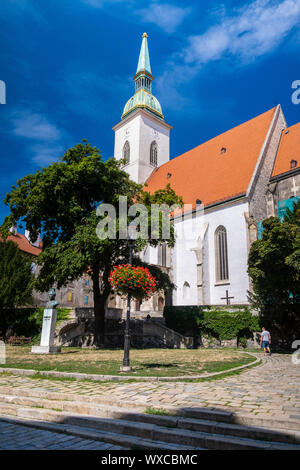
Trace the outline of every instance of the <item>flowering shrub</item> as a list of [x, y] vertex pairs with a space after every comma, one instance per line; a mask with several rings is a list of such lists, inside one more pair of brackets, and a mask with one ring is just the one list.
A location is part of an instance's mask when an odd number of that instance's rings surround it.
[[157, 289], [156, 281], [147, 268], [141, 267], [135, 267], [128, 264], [114, 266], [114, 269], [111, 271], [109, 281], [114, 291], [121, 295], [128, 295], [140, 301], [148, 299], [152, 296]]

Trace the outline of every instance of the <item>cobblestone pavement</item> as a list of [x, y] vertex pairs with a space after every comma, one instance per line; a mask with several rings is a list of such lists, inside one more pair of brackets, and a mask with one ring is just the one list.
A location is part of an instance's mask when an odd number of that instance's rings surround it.
[[1, 437], [0, 444], [0, 450], [118, 450], [122, 448], [113, 445], [91, 440], [84, 439], [69, 435], [57, 433], [49, 431], [31, 428], [17, 424], [1, 421], [0, 422], [0, 433]]
[[33, 379], [23, 376], [0, 375], [0, 393], [2, 387], [8, 386], [23, 389], [34, 389], [43, 393], [47, 391], [61, 392], [67, 400], [69, 394], [81, 396], [80, 401], [86, 400], [90, 401], [97, 397], [117, 402], [123, 402], [124, 406], [130, 402], [140, 406], [158, 406], [162, 408], [169, 406], [184, 407], [208, 407], [212, 408], [252, 414], [272, 418], [300, 420], [300, 365], [292, 364], [291, 355], [283, 355], [275, 354], [270, 357], [263, 358], [263, 365], [245, 371], [237, 376], [233, 376], [222, 379], [197, 383], [185, 382], [150, 382], [130, 383], [114, 382], [104, 383], [77, 381], [72, 382], [43, 379]]

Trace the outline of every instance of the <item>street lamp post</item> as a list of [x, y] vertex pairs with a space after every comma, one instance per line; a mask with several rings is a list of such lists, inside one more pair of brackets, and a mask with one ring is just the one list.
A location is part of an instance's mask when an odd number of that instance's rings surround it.
[[[123, 366], [120, 367], [120, 370], [124, 372], [128, 372], [131, 370], [130, 363], [130, 308], [130, 304], [131, 298], [130, 294], [128, 294], [127, 301], [127, 305], [126, 320], [124, 338], [124, 351]], [[134, 242], [132, 238], [128, 238], [129, 250], [129, 264], [132, 265], [132, 254]]]

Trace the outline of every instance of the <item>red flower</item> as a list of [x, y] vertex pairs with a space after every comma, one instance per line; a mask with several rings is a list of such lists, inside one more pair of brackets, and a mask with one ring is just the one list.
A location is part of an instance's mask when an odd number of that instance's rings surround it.
[[150, 298], [152, 294], [156, 291], [156, 281], [147, 268], [139, 267], [134, 267], [128, 264], [124, 264], [122, 265], [114, 266], [114, 269], [111, 271], [109, 281], [111, 285], [115, 292], [124, 295], [128, 295], [129, 292], [133, 298], [141, 300]]

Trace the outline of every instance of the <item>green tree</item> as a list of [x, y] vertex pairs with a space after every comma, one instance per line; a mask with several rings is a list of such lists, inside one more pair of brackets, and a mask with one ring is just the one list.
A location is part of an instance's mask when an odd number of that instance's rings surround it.
[[[12, 213], [5, 219], [4, 227], [6, 231], [18, 221], [23, 220], [33, 241], [41, 232], [43, 241], [43, 250], [38, 259], [38, 263], [41, 267], [36, 283], [38, 290], [44, 291], [54, 284], [59, 288], [80, 277], [86, 271], [92, 277], [95, 319], [95, 343], [99, 346], [104, 345], [105, 307], [111, 291], [111, 287], [108, 280], [112, 266], [124, 260], [128, 260], [128, 244], [126, 240], [117, 238], [122, 227], [122, 220], [119, 216], [119, 196], [127, 196], [127, 207], [134, 201], [144, 203], [148, 208], [152, 203], [165, 201], [174, 204], [182, 202], [170, 187], [151, 195], [146, 191], [142, 191], [142, 186], [131, 181], [127, 173], [120, 168], [124, 162], [113, 159], [103, 160], [98, 149], [83, 141], [67, 151], [61, 159], [48, 167], [22, 178], [6, 197], [5, 201]], [[101, 217], [97, 215], [97, 208], [102, 202], [114, 205], [116, 212], [117, 239], [99, 240], [96, 229]], [[171, 283], [162, 275], [160, 289], [170, 289]], [[136, 251], [142, 249], [146, 242], [138, 238], [136, 242]], [[162, 241], [162, 231], [160, 227], [158, 239], [148, 241], [154, 245]], [[174, 231], [172, 226], [171, 237], [167, 242], [171, 246], [174, 242]], [[148, 215], [148, 225], [151, 226], [151, 216]]]
[[30, 304], [32, 300], [33, 277], [31, 269], [32, 260], [31, 257], [21, 252], [16, 243], [9, 241], [0, 241], [0, 329], [3, 336], [5, 336], [9, 325], [13, 323], [18, 315], [18, 310], [16, 307]]
[[273, 326], [284, 335], [288, 335], [299, 326], [300, 284], [300, 201], [294, 207], [294, 211], [289, 211], [282, 222], [276, 217], [271, 217], [263, 221], [263, 229], [262, 239], [254, 242], [250, 250], [248, 264], [248, 272], [252, 281], [253, 291], [250, 295], [251, 304], [260, 310], [263, 322], [269, 327]]

